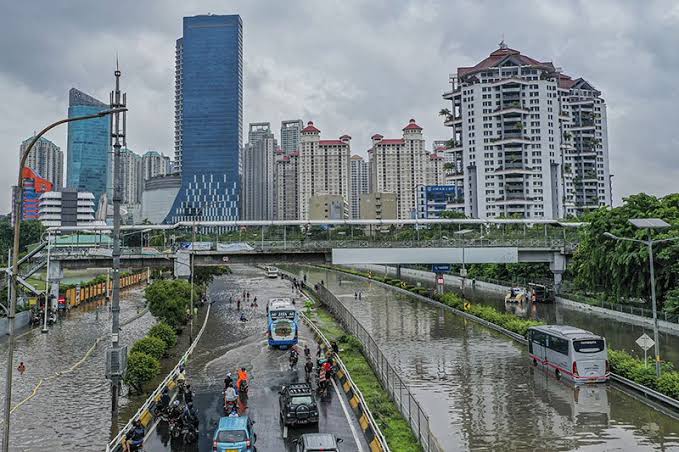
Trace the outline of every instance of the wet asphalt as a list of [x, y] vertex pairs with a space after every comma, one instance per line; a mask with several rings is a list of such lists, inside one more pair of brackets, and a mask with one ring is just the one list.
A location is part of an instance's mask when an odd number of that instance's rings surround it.
[[[212, 439], [220, 418], [223, 414], [222, 390], [224, 377], [229, 370], [234, 376], [238, 368], [245, 366], [250, 376], [250, 388], [247, 406], [241, 407], [243, 412], [255, 421], [254, 430], [257, 435], [256, 446], [258, 451], [296, 451], [294, 440], [304, 433], [317, 432], [331, 432], [343, 439], [342, 451], [368, 450], [354, 415], [343, 394], [331, 391], [319, 403], [320, 420], [318, 426], [294, 427], [285, 430], [280, 422], [278, 392], [283, 385], [304, 380], [303, 358], [295, 369], [290, 369], [288, 362], [288, 351], [270, 348], [267, 343], [265, 306], [270, 297], [294, 297], [301, 308], [303, 299], [299, 293], [294, 293], [288, 281], [266, 278], [263, 270], [254, 267], [233, 265], [234, 274], [215, 279], [209, 290], [209, 299], [214, 301], [206, 329], [187, 366], [187, 380], [195, 392], [194, 405], [199, 412], [200, 430], [198, 444], [184, 445], [177, 441], [170, 441], [166, 423], [159, 423], [144, 445], [145, 452], [164, 451], [212, 451]], [[235, 301], [242, 296], [243, 291], [250, 292], [250, 299], [257, 297], [257, 309], [244, 302], [241, 306], [248, 320], [245, 324], [239, 321], [240, 314]], [[299, 350], [307, 342], [315, 355], [316, 345], [309, 327], [301, 324]], [[354, 438], [354, 432], [360, 441], [360, 447]]]

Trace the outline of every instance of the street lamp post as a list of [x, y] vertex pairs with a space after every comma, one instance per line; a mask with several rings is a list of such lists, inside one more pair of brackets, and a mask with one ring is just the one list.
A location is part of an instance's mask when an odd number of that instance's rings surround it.
[[50, 262], [51, 240], [51, 232], [48, 232], [47, 239], [47, 247], [46, 270], [45, 284], [44, 307], [44, 313], [43, 326], [41, 332], [46, 334], [48, 331], [47, 324], [48, 320], [48, 316], [47, 311], [48, 311], [49, 289], [49, 280]]
[[23, 199], [23, 192], [22, 188], [23, 182], [23, 170], [30, 152], [38, 140], [51, 129], [59, 125], [71, 122], [99, 118], [122, 111], [127, 109], [110, 109], [93, 114], [62, 119], [49, 125], [35, 135], [21, 156], [17, 183], [18, 191], [13, 208], [15, 221], [12, 254], [11, 293], [7, 317], [9, 325], [9, 331], [5, 388], [3, 439], [3, 452], [9, 452], [10, 419], [13, 366], [13, 356], [15, 343], [15, 327], [18, 266], [18, 259], [20, 243], [20, 236], [21, 214]]
[[642, 240], [616, 236], [606, 231], [603, 235], [609, 238], [619, 241], [628, 241], [643, 244], [647, 247], [649, 255], [650, 283], [651, 289], [652, 311], [653, 321], [656, 376], [660, 378], [661, 372], [661, 363], [659, 345], [659, 333], [655, 284], [653, 245], [655, 244], [679, 240], [679, 237], [657, 240], [653, 240], [651, 235], [652, 229], [661, 229], [670, 228], [669, 224], [659, 219], [630, 219], [629, 222], [636, 227], [640, 229], [647, 229], [648, 240]]

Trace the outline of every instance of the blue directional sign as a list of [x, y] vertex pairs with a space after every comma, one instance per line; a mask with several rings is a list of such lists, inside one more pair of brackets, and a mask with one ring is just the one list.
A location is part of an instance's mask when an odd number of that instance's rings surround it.
[[446, 273], [450, 271], [451, 269], [451, 265], [449, 264], [433, 264], [432, 267], [432, 272], [435, 273]]

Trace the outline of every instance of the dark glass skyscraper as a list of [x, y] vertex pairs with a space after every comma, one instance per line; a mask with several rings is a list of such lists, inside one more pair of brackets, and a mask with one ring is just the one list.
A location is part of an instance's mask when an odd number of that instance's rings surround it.
[[240, 175], [240, 150], [242, 143], [242, 23], [239, 15], [203, 15], [183, 18], [183, 37], [176, 42], [175, 154], [178, 168], [181, 172], [182, 185], [166, 222], [201, 220], [212, 221], [239, 219]]
[[[80, 191], [85, 191], [93, 193], [95, 197], [95, 206], [98, 202], [99, 198], [106, 190], [110, 167], [109, 161], [110, 145], [110, 117], [103, 117], [83, 121], [68, 123], [67, 163], [67, 181], [66, 186]], [[72, 87], [69, 93], [69, 100], [68, 117], [87, 115], [106, 110], [109, 106], [98, 100]]]

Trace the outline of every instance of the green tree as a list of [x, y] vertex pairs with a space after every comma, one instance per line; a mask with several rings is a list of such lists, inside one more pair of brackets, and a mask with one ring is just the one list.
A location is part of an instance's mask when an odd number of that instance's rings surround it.
[[[160, 280], [153, 283], [145, 288], [145, 296], [150, 312], [158, 319], [175, 328], [184, 323], [187, 316], [187, 309], [189, 305], [191, 294], [191, 288], [190, 283], [184, 280]], [[198, 294], [194, 292], [194, 299], [198, 299]]]
[[149, 382], [159, 374], [160, 370], [160, 364], [159, 360], [148, 354], [140, 352], [134, 352], [129, 354], [125, 375], [123, 381], [132, 389], [139, 393], [143, 393], [145, 384]]
[[148, 334], [149, 337], [154, 337], [162, 340], [166, 344], [168, 348], [173, 347], [177, 341], [177, 337], [176, 333], [172, 327], [166, 323], [160, 322], [153, 326], [150, 330]]
[[152, 356], [157, 359], [161, 359], [164, 355], [167, 348], [167, 344], [161, 339], [157, 337], [151, 336], [147, 336], [135, 342], [130, 351], [130, 353], [140, 352]]
[[[22, 221], [20, 233], [20, 253], [23, 253], [27, 251], [28, 245], [36, 243], [40, 241], [42, 235], [45, 231], [45, 227], [38, 220], [30, 220], [28, 221]], [[0, 221], [0, 259], [6, 259], [8, 250], [12, 247], [13, 244], [14, 230], [8, 218]]]
[[[580, 232], [580, 244], [574, 256], [571, 269], [577, 285], [581, 288], [606, 293], [616, 302], [621, 298], [638, 298], [649, 299], [650, 289], [650, 275], [648, 249], [639, 243], [615, 241], [604, 236], [605, 231], [617, 236], [641, 239], [647, 239], [647, 231], [638, 229], [631, 225], [628, 220], [634, 218], [660, 218], [671, 224], [671, 228], [653, 232], [654, 238], [666, 238], [679, 236], [679, 194], [673, 194], [660, 198], [641, 193], [626, 198], [622, 206], [614, 208], [601, 208], [586, 215], [585, 220], [590, 224]], [[654, 245], [656, 288], [658, 300], [662, 303], [670, 291], [679, 287], [679, 241]]]

